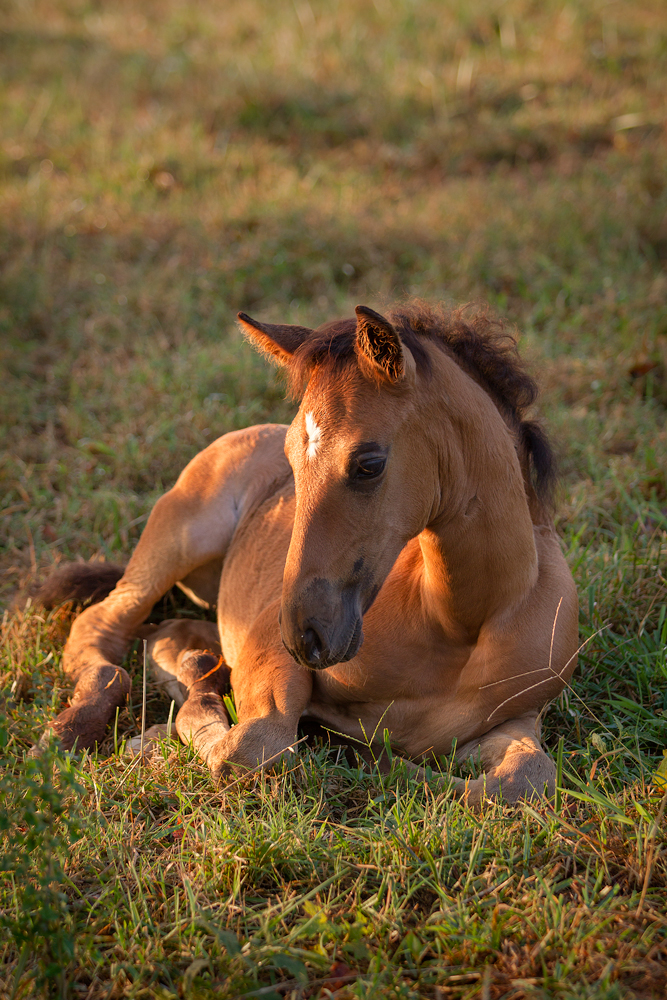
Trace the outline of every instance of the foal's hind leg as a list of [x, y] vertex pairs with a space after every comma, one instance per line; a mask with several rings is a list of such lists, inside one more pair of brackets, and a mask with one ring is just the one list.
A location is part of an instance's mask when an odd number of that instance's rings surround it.
[[130, 689], [130, 677], [120, 665], [130, 643], [158, 599], [178, 581], [188, 582], [194, 573], [213, 561], [221, 563], [233, 536], [243, 502], [249, 502], [266, 487], [266, 478], [276, 473], [270, 450], [282, 449], [282, 438], [275, 442], [262, 428], [227, 435], [198, 455], [183, 472], [173, 489], [158, 500], [121, 580], [105, 600], [84, 610], [74, 622], [63, 656], [63, 667], [76, 684], [70, 705], [50, 725], [63, 749], [91, 747], [103, 737], [108, 723], [116, 708], [124, 704]]
[[479, 778], [460, 783], [459, 789], [461, 796], [471, 805], [479, 805], [484, 797], [496, 798], [501, 796], [508, 803], [554, 795], [556, 771], [554, 763], [543, 750], [538, 738], [537, 715], [528, 715], [517, 719], [509, 720], [491, 730], [478, 740], [471, 741], [457, 749], [457, 758], [462, 761], [468, 759], [480, 759], [484, 774]]

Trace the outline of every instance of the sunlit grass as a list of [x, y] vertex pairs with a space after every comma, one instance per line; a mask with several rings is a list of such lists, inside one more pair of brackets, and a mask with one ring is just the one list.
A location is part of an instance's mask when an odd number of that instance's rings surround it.
[[[580, 592], [582, 656], [571, 686], [544, 716], [544, 741], [561, 760], [565, 791], [554, 808], [488, 806], [477, 816], [432, 786], [365, 773], [319, 750], [304, 752], [292, 773], [220, 791], [187, 747], [174, 746], [152, 770], [120, 755], [141, 719], [141, 670], [136, 649], [128, 659], [136, 688], [103, 746], [74, 765], [77, 797], [64, 769], [60, 794], [85, 830], [81, 840], [57, 832], [63, 880], [53, 891], [63, 892], [75, 956], [38, 984], [55, 951], [36, 930], [23, 951], [16, 936], [25, 893], [4, 874], [1, 993], [23, 998], [50, 989], [72, 997], [300, 995], [352, 997], [661, 997], [665, 992], [666, 821], [650, 779], [667, 741], [667, 430], [667, 182], [664, 169], [667, 18], [660, 0], [621, 4], [375, 0], [209, 3], [3, 2], [0, 7], [0, 416], [3, 428], [0, 598], [5, 610], [0, 677], [9, 722], [2, 761], [17, 790], [5, 798], [9, 844], [27, 832], [23, 754], [68, 696], [59, 661], [69, 614], [12, 610], [12, 600], [63, 558], [127, 559], [154, 502], [191, 457], [217, 435], [249, 423], [291, 419], [280, 378], [245, 346], [233, 327], [238, 308], [266, 319], [318, 324], [364, 302], [375, 308], [404, 295], [488, 302], [521, 330], [521, 347], [543, 387], [540, 407], [562, 466], [557, 525]], [[166, 721], [170, 706], [151, 683], [148, 721]], [[48, 859], [37, 850], [30, 863], [38, 887]], [[198, 613], [173, 602], [155, 614]]]

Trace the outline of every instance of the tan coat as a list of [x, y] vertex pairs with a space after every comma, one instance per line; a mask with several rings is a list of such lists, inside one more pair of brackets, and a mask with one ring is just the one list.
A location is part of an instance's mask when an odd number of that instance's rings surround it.
[[[553, 789], [554, 767], [540, 746], [536, 720], [543, 705], [561, 691], [576, 664], [578, 604], [574, 586], [547, 511], [532, 486], [530, 449], [520, 406], [512, 401], [512, 386], [524, 376], [493, 328], [461, 330], [462, 316], [413, 310], [384, 317], [359, 306], [356, 325], [338, 324], [313, 332], [297, 327], [269, 327], [240, 316], [249, 337], [308, 382], [291, 427], [266, 425], [224, 435], [196, 457], [157, 504], [121, 581], [103, 602], [86, 609], [75, 622], [65, 652], [66, 667], [78, 681], [72, 705], [53, 725], [66, 745], [99, 739], [111, 712], [126, 695], [129, 681], [119, 663], [155, 601], [176, 582], [199, 603], [217, 606], [218, 635], [207, 622], [170, 622], [151, 633], [150, 650], [155, 669], [183, 704], [176, 724], [183, 738], [191, 739], [217, 775], [278, 760], [295, 739], [300, 718], [309, 717], [356, 740], [380, 739], [387, 729], [394, 750], [413, 761], [449, 755], [455, 742], [458, 757], [479, 754], [487, 776], [456, 787], [472, 801], [501, 791], [508, 800]], [[230, 727], [219, 693], [229, 675], [201, 650], [222, 651], [234, 691], [240, 724]], [[470, 368], [477, 354], [488, 367]], [[465, 335], [472, 345], [462, 361]], [[505, 376], [508, 398], [499, 394]]]

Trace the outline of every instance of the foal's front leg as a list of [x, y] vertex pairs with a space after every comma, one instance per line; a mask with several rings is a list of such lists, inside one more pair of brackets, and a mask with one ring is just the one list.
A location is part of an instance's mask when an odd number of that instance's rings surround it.
[[469, 759], [480, 760], [484, 773], [477, 779], [457, 783], [457, 791], [471, 805], [479, 805], [484, 798], [502, 798], [509, 803], [552, 796], [555, 790], [556, 770], [554, 763], [544, 751], [539, 741], [537, 715], [532, 714], [509, 720], [491, 730], [479, 739], [471, 741], [457, 748], [457, 757], [461, 762]]
[[231, 681], [239, 722], [220, 738], [212, 738], [206, 749], [206, 758], [215, 778], [267, 766], [272, 767], [279, 765], [285, 753], [291, 753], [291, 746], [296, 740], [299, 721], [312, 696], [312, 674], [293, 660], [281, 643], [278, 622], [279, 602], [268, 607], [254, 625], [231, 672]]
[[175, 722], [176, 731], [184, 743], [191, 744], [206, 762], [210, 748], [230, 730], [230, 722], [222, 697], [229, 688], [230, 670], [222, 658], [217, 626], [211, 622], [173, 619], [149, 629], [148, 654], [156, 679], [179, 708]]
[[231, 727], [222, 696], [230, 680], [230, 670], [219, 655], [220, 647], [212, 623], [174, 620], [163, 623], [152, 632], [148, 645], [149, 657], [158, 680], [180, 707], [174, 724], [182, 741], [193, 746], [204, 762], [208, 764], [215, 778], [264, 766], [275, 767], [296, 739], [299, 720], [311, 697], [312, 679], [309, 672], [295, 663], [281, 644], [278, 623], [278, 606], [276, 602], [260, 617], [244, 646], [237, 666], [231, 673], [231, 681], [239, 720], [237, 725]]

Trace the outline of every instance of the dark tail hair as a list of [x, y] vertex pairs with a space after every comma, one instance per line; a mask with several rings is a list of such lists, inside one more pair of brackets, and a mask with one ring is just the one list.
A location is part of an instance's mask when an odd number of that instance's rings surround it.
[[58, 605], [68, 602], [72, 602], [78, 605], [99, 603], [110, 593], [124, 574], [124, 567], [114, 564], [102, 562], [85, 563], [80, 562], [65, 564], [49, 576], [33, 595], [33, 602], [49, 610]]

